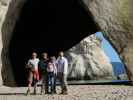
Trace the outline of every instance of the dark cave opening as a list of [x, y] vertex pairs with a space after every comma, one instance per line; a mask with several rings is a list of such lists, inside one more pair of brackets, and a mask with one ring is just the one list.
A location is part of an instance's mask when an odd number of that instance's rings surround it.
[[13, 33], [12, 38], [10, 42], [9, 50], [10, 58], [14, 75], [15, 79], [16, 82], [18, 86], [23, 86], [27, 84], [27, 72], [25, 66], [25, 65], [30, 57], [32, 52], [35, 51], [40, 55], [44, 51], [49, 53], [49, 55], [57, 55], [58, 51], [63, 50], [67, 50], [79, 42], [85, 37], [98, 31], [99, 30], [91, 15], [88, 11], [85, 10], [83, 5], [77, 0], [27, 0], [22, 9], [18, 20], [17, 21], [14, 29], [12, 35]]

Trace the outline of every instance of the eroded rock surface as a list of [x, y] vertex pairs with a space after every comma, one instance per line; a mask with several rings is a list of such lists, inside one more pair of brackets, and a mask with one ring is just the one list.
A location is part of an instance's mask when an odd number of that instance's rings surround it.
[[126, 66], [127, 72], [130, 79], [131, 80], [133, 80], [133, 66], [132, 68], [133, 62], [133, 26], [133, 16], [132, 9], [133, 1], [131, 0], [83, 0], [86, 6], [91, 12], [96, 22], [97, 22], [101, 29], [105, 34], [105, 35], [110, 41], [116, 49], [120, 55], [121, 58]]
[[68, 74], [69, 78], [78, 79], [88, 79], [93, 80], [98, 79], [108, 79], [112, 80], [113, 78], [113, 73], [112, 66], [109, 61], [108, 57], [107, 57], [102, 49], [101, 50], [100, 40], [97, 39], [95, 35], [92, 35], [87, 37], [78, 44], [69, 50], [67, 51], [66, 55], [69, 61], [69, 72]]

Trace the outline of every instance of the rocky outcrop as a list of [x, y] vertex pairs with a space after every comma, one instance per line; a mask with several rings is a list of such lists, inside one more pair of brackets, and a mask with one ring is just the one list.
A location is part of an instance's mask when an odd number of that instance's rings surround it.
[[12, 33], [14, 27], [20, 12], [21, 8], [23, 5], [25, 0], [0, 0], [0, 48], [1, 56], [0, 65], [1, 75], [0, 80], [1, 78], [0, 83], [0, 85], [5, 84], [3, 85], [14, 86], [16, 85], [14, 78], [13, 71], [12, 71], [10, 62], [9, 57], [9, 53], [8, 51], [10, 39], [11, 39], [12, 35], [11, 33]]
[[113, 78], [113, 73], [112, 66], [109, 61], [108, 57], [106, 56], [104, 52], [100, 47], [100, 40], [97, 39], [95, 35], [90, 35], [92, 36], [89, 36], [83, 40], [78, 44], [66, 52], [66, 57], [68, 58], [69, 62], [69, 69], [68, 78], [71, 79], [86, 79], [93, 80], [98, 79], [96, 80], [104, 79], [108, 79], [112, 80]]
[[124, 63], [126, 67], [127, 72], [130, 80], [133, 80], [133, 66], [132, 68], [133, 62], [133, 44], [132, 46], [133, 40], [133, 19], [132, 7], [133, 1], [131, 0], [83, 0], [84, 4], [85, 4], [87, 9], [91, 12], [96, 22], [97, 22], [101, 29], [105, 34], [104, 34], [113, 45], [115, 47]]
[[[9, 1], [5, 0], [0, 0], [0, 51], [2, 56], [3, 41], [2, 40], [2, 26], [4, 22], [8, 8], [9, 4]], [[2, 60], [0, 57], [0, 76], [1, 74], [0, 79], [0, 85], [2, 85], [2, 78], [1, 71], [3, 64], [2, 65]]]

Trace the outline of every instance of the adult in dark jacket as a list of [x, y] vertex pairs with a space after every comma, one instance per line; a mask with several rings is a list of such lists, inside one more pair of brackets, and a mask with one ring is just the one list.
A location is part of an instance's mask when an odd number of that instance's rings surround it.
[[48, 62], [48, 54], [47, 53], [43, 53], [42, 55], [42, 59], [40, 61], [38, 66], [39, 66], [40, 71], [42, 78], [42, 83], [41, 90], [41, 94], [43, 94], [44, 93], [44, 89], [45, 89], [45, 94], [49, 93], [48, 92], [48, 87], [47, 74], [47, 70], [46, 70]]

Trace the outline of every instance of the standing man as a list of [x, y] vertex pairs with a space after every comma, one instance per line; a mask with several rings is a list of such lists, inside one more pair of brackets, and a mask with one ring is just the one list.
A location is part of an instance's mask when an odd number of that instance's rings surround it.
[[68, 65], [68, 61], [64, 56], [64, 54], [62, 50], [60, 53], [59, 51], [59, 56], [57, 60], [57, 77], [59, 80], [61, 84], [62, 91], [61, 94], [68, 94], [67, 85], [67, 73]]
[[[27, 95], [31, 94], [30, 93], [31, 87], [33, 82], [34, 82], [34, 94], [36, 94], [36, 91], [37, 83], [39, 80], [39, 76], [38, 67], [39, 59], [37, 58], [37, 54], [38, 53], [34, 52], [32, 53], [32, 57], [28, 62], [27, 66], [26, 66], [29, 72], [28, 82], [28, 86]], [[33, 81], [33, 80], [34, 80], [35, 81]]]
[[45, 94], [49, 93], [48, 92], [48, 78], [47, 67], [49, 58], [48, 60], [48, 54], [47, 53], [43, 53], [42, 56], [42, 58], [39, 63], [39, 68], [41, 72], [42, 78], [42, 83], [41, 90], [41, 94], [43, 94], [44, 93], [44, 89], [45, 89]]

